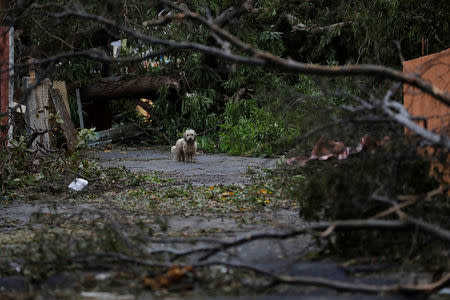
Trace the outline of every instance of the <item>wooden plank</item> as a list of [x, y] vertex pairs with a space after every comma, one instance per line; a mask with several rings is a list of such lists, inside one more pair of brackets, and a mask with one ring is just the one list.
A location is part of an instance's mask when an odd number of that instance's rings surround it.
[[60, 95], [61, 95], [63, 102], [69, 114], [69, 116], [71, 116], [69, 103], [68, 101], [68, 97], [66, 85], [65, 81], [53, 81], [53, 85], [52, 86], [53, 88], [58, 90]]
[[[25, 104], [27, 108], [25, 115], [25, 119], [27, 123], [33, 130], [44, 131], [49, 130], [49, 126], [48, 121], [49, 114], [48, 110], [50, 106], [48, 92], [51, 82], [49, 79], [45, 79], [40, 85], [30, 90]], [[35, 150], [37, 146], [37, 142], [41, 143], [45, 148], [50, 148], [50, 137], [48, 133], [41, 135], [32, 143], [31, 148]], [[34, 78], [24, 77], [23, 82], [25, 89], [30, 89], [34, 81]]]
[[76, 88], [76, 94], [77, 106], [79, 118], [80, 126], [81, 129], [83, 129], [85, 128], [84, 124], [84, 120], [83, 116], [81, 100], [79, 88]]
[[57, 112], [61, 117], [63, 121], [62, 127], [64, 135], [66, 139], [68, 150], [73, 150], [76, 144], [77, 135], [72, 121], [64, 103], [62, 97], [57, 89], [51, 88], [50, 93], [53, 103]]

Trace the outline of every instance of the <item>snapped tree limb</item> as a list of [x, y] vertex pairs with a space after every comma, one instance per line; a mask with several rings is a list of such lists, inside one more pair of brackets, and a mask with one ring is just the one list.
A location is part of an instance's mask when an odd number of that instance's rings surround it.
[[243, 42], [217, 25], [211, 22], [199, 14], [192, 12], [169, 1], [163, 0], [161, 2], [170, 8], [177, 10], [181, 12], [176, 18], [170, 18], [167, 21], [175, 20], [180, 21], [194, 21], [203, 25], [222, 39], [228, 42], [239, 51], [248, 55], [233, 54], [220, 48], [205, 45], [193, 42], [177, 41], [164, 39], [141, 33], [131, 28], [119, 24], [118, 22], [96, 15], [89, 14], [80, 9], [70, 9], [66, 6], [60, 13], [49, 13], [48, 15], [57, 19], [61, 19], [71, 17], [77, 17], [86, 19], [100, 23], [112, 27], [132, 37], [155, 45], [166, 46], [168, 51], [181, 50], [196, 51], [216, 56], [226, 60], [242, 64], [265, 66], [270, 66], [284, 70], [304, 74], [308, 74], [332, 76], [350, 76], [361, 75], [376, 76], [397, 81], [411, 85], [434, 97], [446, 105], [450, 105], [450, 93], [440, 89], [415, 75], [407, 74], [384, 66], [367, 64], [361, 65], [329, 66], [302, 63], [291, 59], [278, 57], [268, 52], [259, 50], [252, 46]]

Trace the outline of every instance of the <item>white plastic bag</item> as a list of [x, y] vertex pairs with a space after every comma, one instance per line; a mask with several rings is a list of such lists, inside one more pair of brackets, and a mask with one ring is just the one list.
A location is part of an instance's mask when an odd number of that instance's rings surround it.
[[75, 178], [73, 182], [71, 182], [71, 183], [68, 187], [73, 190], [78, 191], [82, 190], [88, 183], [88, 181], [84, 179], [80, 178]]

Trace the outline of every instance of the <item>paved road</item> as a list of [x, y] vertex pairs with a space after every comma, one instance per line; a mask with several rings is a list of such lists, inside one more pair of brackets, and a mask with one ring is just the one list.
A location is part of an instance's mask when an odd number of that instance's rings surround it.
[[254, 171], [271, 168], [275, 167], [276, 159], [231, 156], [220, 154], [207, 154], [197, 155], [194, 163], [190, 163], [178, 162], [169, 151], [159, 150], [131, 150], [127, 151], [119, 151], [103, 152], [99, 153], [100, 158], [104, 166], [118, 166], [122, 165], [133, 171], [161, 171], [174, 178], [189, 182], [194, 185], [243, 184], [248, 183], [249, 179], [248, 173]]

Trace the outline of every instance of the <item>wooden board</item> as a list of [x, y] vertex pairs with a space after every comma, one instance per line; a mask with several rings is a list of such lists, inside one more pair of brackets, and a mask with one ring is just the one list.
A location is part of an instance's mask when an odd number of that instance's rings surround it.
[[66, 85], [65, 81], [53, 81], [53, 85], [52, 86], [53, 88], [58, 90], [60, 95], [61, 95], [63, 102], [69, 114], [69, 116], [71, 116], [69, 103], [68, 101], [68, 97]]
[[[48, 90], [51, 84], [51, 80], [46, 79], [38, 86], [33, 88], [34, 78], [25, 77], [23, 80], [23, 84], [28, 94], [25, 104], [27, 108], [25, 116], [26, 123], [31, 127], [29, 134], [33, 130], [44, 131], [49, 130], [48, 118], [49, 116], [49, 109], [51, 105], [49, 98]], [[50, 137], [48, 132], [37, 137], [35, 141], [31, 145], [31, 149], [36, 149], [37, 142], [50, 149]]]
[[51, 98], [57, 112], [61, 117], [63, 121], [62, 127], [65, 138], [67, 143], [67, 147], [69, 151], [74, 149], [76, 144], [77, 137], [75, 129], [73, 123], [58, 89], [52, 88], [51, 87], [50, 92]]

